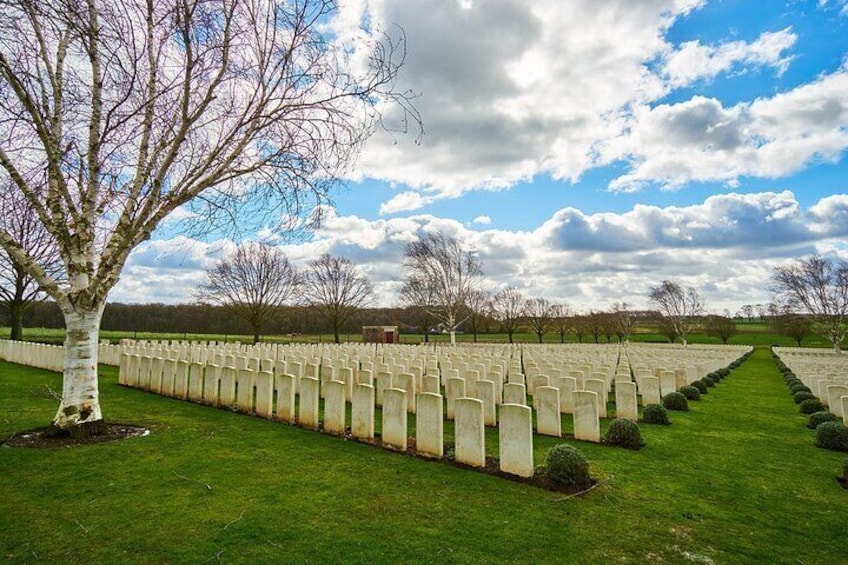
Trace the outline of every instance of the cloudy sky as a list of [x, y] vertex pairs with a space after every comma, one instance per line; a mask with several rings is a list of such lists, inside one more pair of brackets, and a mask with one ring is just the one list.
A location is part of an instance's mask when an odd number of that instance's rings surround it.
[[[363, 22], [380, 27], [402, 26], [408, 38], [408, 56], [399, 87], [414, 90], [426, 133], [419, 144], [412, 136], [375, 135], [367, 144], [323, 227], [306, 241], [283, 246], [298, 265], [324, 252], [349, 257], [376, 282], [380, 305], [393, 305], [403, 275], [400, 265], [404, 245], [426, 230], [439, 230], [456, 236], [479, 253], [490, 290], [513, 284], [528, 296], [568, 303], [577, 310], [605, 308], [620, 300], [644, 308], [648, 288], [666, 278], [699, 288], [711, 312], [736, 311], [743, 304], [769, 301], [768, 280], [773, 265], [813, 252], [848, 255], [848, 0], [581, 0], [346, 0], [332, 26], [336, 34], [353, 33]], [[112, 301], [187, 303], [204, 273], [233, 243], [229, 241], [200, 241], [164, 232], [133, 253]]]

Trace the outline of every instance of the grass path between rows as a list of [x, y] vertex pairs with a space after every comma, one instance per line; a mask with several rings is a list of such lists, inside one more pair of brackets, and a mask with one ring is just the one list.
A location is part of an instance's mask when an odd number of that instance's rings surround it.
[[[583, 498], [564, 500], [562, 495], [433, 462], [423, 461], [285, 425], [118, 387], [115, 369], [102, 369], [101, 390], [104, 413], [109, 420], [148, 426], [152, 435], [109, 444], [52, 450], [0, 448], [0, 560], [15, 563], [383, 563], [387, 562], [470, 563], [841, 563], [848, 562], [848, 493], [833, 480], [845, 455], [817, 449], [767, 350], [761, 349], [685, 413], [672, 413], [672, 427], [640, 426], [648, 445], [638, 453], [574, 441], [589, 458], [595, 478], [609, 481]], [[0, 362], [0, 437], [47, 423], [58, 405], [47, 389], [61, 390], [61, 376]], [[535, 437], [536, 462], [541, 464], [546, 450], [563, 439]], [[497, 454], [496, 430], [489, 430], [488, 452]], [[563, 418], [564, 432], [571, 432], [570, 416]]]

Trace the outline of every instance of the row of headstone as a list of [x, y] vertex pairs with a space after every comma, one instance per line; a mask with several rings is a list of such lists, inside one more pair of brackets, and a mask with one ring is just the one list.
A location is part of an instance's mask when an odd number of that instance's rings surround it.
[[32, 342], [5, 340], [0, 340], [0, 360], [57, 372], [63, 372], [65, 347]]
[[838, 355], [832, 350], [820, 350], [805, 348], [791, 348], [775, 347], [774, 351], [779, 357], [792, 371], [812, 392], [827, 409], [836, 416], [842, 418], [844, 424], [848, 427], [848, 356]]
[[[323, 431], [345, 436], [350, 415], [350, 436], [363, 441], [375, 441], [376, 387], [365, 383], [355, 384], [349, 403], [346, 394], [347, 383], [336, 380], [322, 381], [313, 375], [301, 378], [296, 392], [294, 375], [207, 365], [126, 354], [121, 360], [120, 380], [122, 384], [181, 399], [233, 409], [237, 411], [317, 429], [321, 423], [320, 399], [323, 395]], [[500, 409], [500, 467], [502, 471], [526, 477], [533, 475], [532, 413], [529, 407], [516, 404], [503, 404]], [[477, 467], [485, 466], [485, 427], [484, 404], [480, 399], [464, 397], [455, 398], [455, 454], [458, 462]], [[423, 457], [444, 458], [444, 397], [437, 392], [415, 393], [416, 419], [415, 449]], [[392, 387], [382, 390], [382, 445], [403, 452], [408, 449], [407, 426], [411, 392]]]

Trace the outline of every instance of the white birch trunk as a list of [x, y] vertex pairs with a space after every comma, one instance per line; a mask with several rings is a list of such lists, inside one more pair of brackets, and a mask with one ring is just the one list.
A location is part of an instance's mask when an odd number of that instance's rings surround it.
[[100, 322], [105, 304], [100, 304], [92, 311], [82, 312], [70, 309], [63, 309], [66, 326], [65, 355], [62, 399], [52, 425], [61, 430], [70, 430], [75, 427], [87, 424], [102, 425], [102, 417], [99, 401], [98, 378], [98, 346]]

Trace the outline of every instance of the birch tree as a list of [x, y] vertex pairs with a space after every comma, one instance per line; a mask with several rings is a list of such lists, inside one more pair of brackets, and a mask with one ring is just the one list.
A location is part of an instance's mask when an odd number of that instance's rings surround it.
[[663, 280], [661, 284], [651, 288], [649, 292], [649, 299], [657, 306], [665, 324], [669, 325], [680, 338], [685, 347], [687, 344], [687, 336], [697, 322], [697, 317], [704, 312], [704, 302], [697, 290], [692, 287], [683, 288], [678, 282]]
[[53, 423], [55, 432], [98, 433], [104, 429], [97, 383], [98, 329], [105, 302], [132, 250], [151, 236], [164, 219], [180, 209], [208, 220], [210, 213], [248, 208], [254, 217], [303, 217], [328, 199], [329, 190], [385, 115], [402, 116], [392, 124], [419, 123], [407, 96], [392, 91], [404, 54], [405, 42], [366, 29], [352, 37], [328, 37], [324, 31], [335, 13], [335, 2], [315, 0], [101, 0], [41, 2], [3, 0], [0, 22], [0, 165], [4, 174], [0, 199], [22, 196], [57, 244], [67, 282], [59, 281], [6, 230], [0, 228], [0, 244], [62, 309], [66, 327], [64, 383], [61, 402]]
[[848, 332], [848, 262], [842, 259], [814, 255], [810, 257], [776, 267], [772, 276], [772, 289], [777, 299], [783, 302], [789, 310], [802, 310], [810, 315], [814, 330], [828, 339], [832, 344], [836, 353], [841, 353], [841, 345]]
[[478, 289], [483, 272], [478, 259], [472, 251], [464, 248], [456, 238], [439, 233], [428, 233], [416, 241], [408, 243], [405, 249], [403, 263], [406, 271], [407, 281], [414, 281], [428, 288], [433, 301], [429, 308], [431, 313], [441, 322], [450, 335], [451, 344], [455, 345], [457, 328], [467, 319], [464, 315], [470, 295]]
[[206, 281], [198, 290], [196, 296], [203, 303], [223, 306], [235, 315], [249, 323], [253, 333], [254, 344], [259, 342], [262, 327], [285, 304], [294, 298], [300, 285], [300, 275], [283, 251], [276, 247], [259, 242], [244, 242], [238, 246], [231, 256], [225, 258], [206, 271]]

